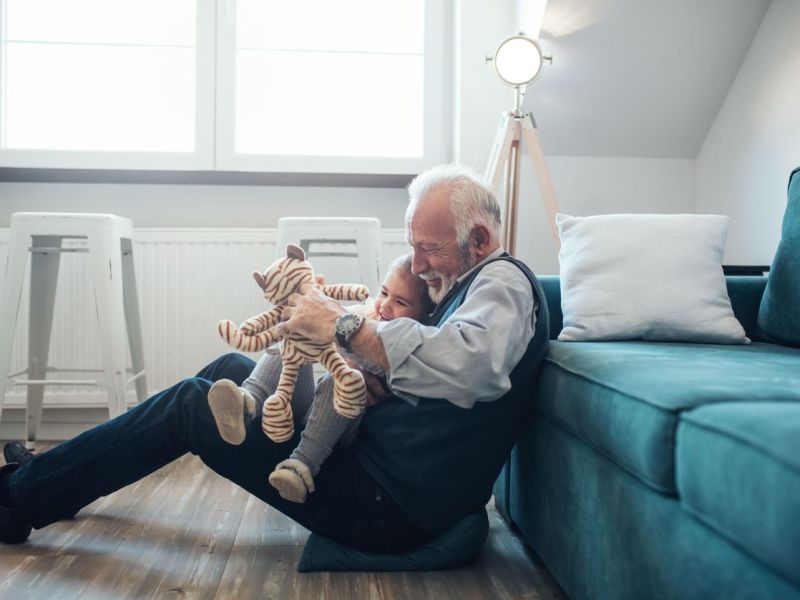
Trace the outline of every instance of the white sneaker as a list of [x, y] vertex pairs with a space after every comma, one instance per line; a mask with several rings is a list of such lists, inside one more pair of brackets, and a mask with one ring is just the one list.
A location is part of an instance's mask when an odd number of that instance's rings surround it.
[[301, 461], [294, 459], [286, 459], [277, 465], [269, 477], [269, 482], [279, 493], [281, 497], [289, 501], [297, 503], [304, 503], [308, 493], [314, 491], [314, 486], [313, 477], [307, 465]]
[[214, 383], [209, 392], [208, 397], [209, 405], [220, 435], [225, 442], [235, 445], [240, 445], [246, 439], [246, 424], [245, 413], [252, 417], [255, 413], [255, 401], [250, 394], [243, 390], [232, 381], [223, 379]]

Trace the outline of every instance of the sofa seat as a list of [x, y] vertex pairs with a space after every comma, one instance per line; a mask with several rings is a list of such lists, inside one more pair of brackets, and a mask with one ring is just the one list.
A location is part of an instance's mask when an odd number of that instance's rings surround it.
[[798, 512], [800, 505], [800, 404], [793, 402], [741, 402], [705, 406], [683, 414], [678, 427], [676, 446], [677, 485], [681, 502], [684, 508], [745, 551], [769, 565], [800, 587], [800, 522]]
[[677, 495], [675, 472], [675, 435], [682, 412], [715, 403], [762, 403], [778, 401], [800, 403], [800, 350], [766, 343], [754, 343], [747, 345], [711, 345], [682, 343], [620, 342], [571, 343], [553, 341], [541, 372], [536, 409], [655, 490]]

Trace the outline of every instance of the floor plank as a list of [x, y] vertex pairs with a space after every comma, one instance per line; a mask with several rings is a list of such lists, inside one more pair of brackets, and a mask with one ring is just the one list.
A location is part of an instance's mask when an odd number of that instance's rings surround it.
[[234, 599], [294, 598], [380, 600], [460, 598], [464, 599], [556, 599], [565, 598], [542, 565], [490, 505], [490, 534], [482, 553], [468, 565], [447, 571], [384, 573], [296, 573], [308, 531], [209, 470], [194, 456], [186, 456], [150, 476], [86, 507], [75, 519], [63, 521], [33, 533], [28, 543], [17, 546], [0, 546], [0, 598], [108, 599], [149, 598]]

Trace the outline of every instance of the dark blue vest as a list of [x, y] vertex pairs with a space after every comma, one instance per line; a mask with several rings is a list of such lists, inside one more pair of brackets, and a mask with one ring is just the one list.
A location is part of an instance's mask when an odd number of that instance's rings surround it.
[[414, 523], [433, 534], [444, 532], [468, 513], [482, 509], [491, 497], [493, 484], [522, 428], [529, 420], [533, 407], [532, 395], [540, 364], [547, 348], [549, 325], [545, 296], [537, 279], [523, 263], [505, 254], [482, 265], [446, 295], [432, 316], [432, 323], [440, 327], [462, 303], [474, 278], [485, 265], [498, 260], [508, 261], [517, 266], [529, 280], [538, 304], [535, 333], [523, 356], [510, 374], [512, 389], [499, 399], [489, 402], [478, 402], [470, 409], [461, 408], [443, 399], [421, 399], [416, 407], [395, 396], [389, 396], [366, 412], [359, 429], [359, 436], [354, 446], [358, 460], [383, 489], [396, 501]]

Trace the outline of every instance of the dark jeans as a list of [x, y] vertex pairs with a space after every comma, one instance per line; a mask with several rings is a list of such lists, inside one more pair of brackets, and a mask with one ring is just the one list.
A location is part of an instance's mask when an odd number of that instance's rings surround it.
[[253, 420], [245, 442], [238, 446], [227, 444], [219, 435], [207, 402], [207, 395], [212, 383], [221, 378], [230, 379], [240, 385], [253, 369], [254, 362], [243, 355], [232, 353], [223, 356], [206, 367], [195, 377], [184, 380], [117, 417], [47, 451], [10, 475], [10, 488], [13, 501], [33, 526], [40, 528], [75, 513], [84, 506], [146, 476], [188, 452], [195, 454], [209, 467], [312, 531], [357, 548], [385, 553], [402, 552], [427, 542], [430, 536], [410, 522], [392, 499], [377, 485], [347, 448], [337, 448], [325, 464], [315, 481], [316, 490], [302, 505], [286, 501], [268, 483], [268, 476], [278, 462], [286, 458], [299, 441], [299, 431], [290, 442], [275, 444], [261, 432], [260, 419]]

